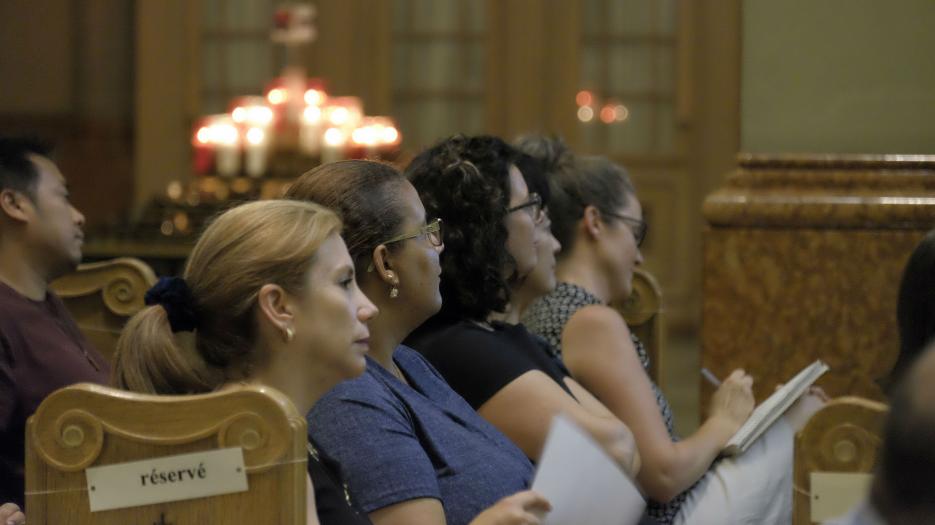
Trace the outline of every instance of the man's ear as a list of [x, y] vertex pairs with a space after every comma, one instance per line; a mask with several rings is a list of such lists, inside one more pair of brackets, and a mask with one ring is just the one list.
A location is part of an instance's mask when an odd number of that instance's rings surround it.
[[399, 284], [399, 278], [393, 268], [390, 252], [385, 244], [381, 244], [374, 249], [370, 266], [380, 279], [387, 284], [391, 286], [395, 286]]
[[594, 205], [589, 205], [584, 208], [582, 219], [582, 224], [585, 231], [591, 237], [597, 237], [604, 227], [600, 212]]
[[281, 331], [285, 332], [287, 328], [294, 329], [294, 300], [281, 286], [274, 284], [265, 284], [260, 289], [257, 296], [257, 301], [261, 316], [267, 320], [276, 328]]
[[35, 209], [34, 203], [23, 193], [9, 188], [0, 189], [0, 210], [14, 221], [23, 222], [28, 222], [31, 214]]

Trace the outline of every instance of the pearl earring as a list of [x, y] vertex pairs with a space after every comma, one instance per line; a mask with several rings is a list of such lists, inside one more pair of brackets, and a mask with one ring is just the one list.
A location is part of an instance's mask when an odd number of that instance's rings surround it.
[[287, 343], [289, 343], [293, 340], [294, 336], [294, 332], [292, 328], [290, 327], [286, 327], [285, 330], [285, 338]]

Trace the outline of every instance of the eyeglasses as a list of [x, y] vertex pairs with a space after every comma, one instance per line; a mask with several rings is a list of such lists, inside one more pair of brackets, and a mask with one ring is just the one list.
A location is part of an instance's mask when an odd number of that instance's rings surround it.
[[607, 212], [601, 212], [604, 214], [613, 217], [626, 223], [629, 225], [634, 237], [637, 247], [641, 246], [648, 232], [648, 223], [640, 219], [619, 214]]
[[434, 246], [441, 246], [443, 243], [442, 232], [442, 221], [440, 218], [436, 218], [419, 229], [417, 232], [399, 235], [381, 243], [384, 244], [388, 244], [401, 241], [419, 237], [425, 235]]
[[528, 209], [536, 224], [540, 223], [544, 218], [544, 213], [542, 205], [542, 197], [537, 193], [530, 193], [529, 198], [527, 201], [507, 209], [507, 214], [524, 209]]

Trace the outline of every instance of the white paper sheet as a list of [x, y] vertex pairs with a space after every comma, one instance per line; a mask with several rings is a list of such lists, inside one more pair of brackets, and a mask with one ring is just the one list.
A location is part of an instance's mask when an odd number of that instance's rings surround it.
[[638, 522], [646, 503], [634, 484], [590, 436], [565, 417], [558, 416], [553, 421], [535, 477], [532, 488], [547, 498], [554, 509], [545, 517], [544, 525], [632, 525]]

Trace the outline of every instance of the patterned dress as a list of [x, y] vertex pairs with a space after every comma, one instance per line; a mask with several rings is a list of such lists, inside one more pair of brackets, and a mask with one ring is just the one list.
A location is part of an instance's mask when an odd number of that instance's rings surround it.
[[[548, 342], [555, 357], [562, 359], [561, 335], [565, 325], [575, 312], [588, 305], [603, 304], [601, 300], [585, 289], [576, 285], [562, 282], [552, 292], [535, 302], [527, 311], [522, 320], [529, 331], [544, 338]], [[672, 524], [691, 487], [666, 503], [660, 503], [649, 499], [646, 513], [662, 525]], [[674, 441], [680, 440], [674, 429], [672, 412], [669, 404], [663, 393], [654, 382], [650, 381], [662, 417], [670, 437]], [[631, 338], [643, 368], [648, 373], [650, 361], [641, 341], [631, 333]]]

